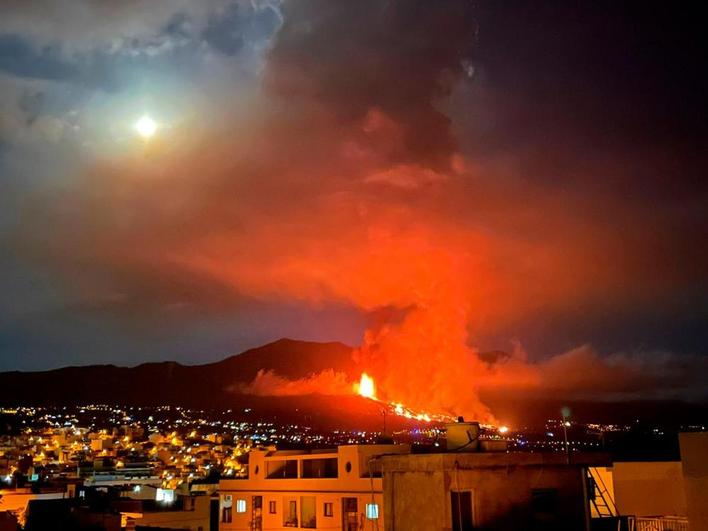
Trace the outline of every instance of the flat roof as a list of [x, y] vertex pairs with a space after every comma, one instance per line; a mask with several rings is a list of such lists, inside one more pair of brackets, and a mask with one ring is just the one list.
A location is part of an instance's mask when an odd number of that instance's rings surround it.
[[569, 464], [565, 453], [495, 452], [449, 452], [447, 453], [385, 455], [380, 458], [384, 471], [428, 471], [444, 469], [467, 468], [491, 468], [513, 466], [544, 467], [564, 467], [611, 466], [612, 460], [609, 454], [577, 452], [571, 454]]

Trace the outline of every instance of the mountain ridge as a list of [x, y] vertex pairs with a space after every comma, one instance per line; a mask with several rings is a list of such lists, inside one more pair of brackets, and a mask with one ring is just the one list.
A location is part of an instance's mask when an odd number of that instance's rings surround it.
[[[380, 424], [381, 404], [354, 395], [333, 397], [316, 393], [294, 396], [255, 396], [242, 393], [239, 389], [253, 381], [259, 371], [272, 371], [280, 377], [290, 380], [300, 379], [328, 369], [344, 373], [350, 381], [358, 380], [361, 369], [355, 363], [352, 356], [353, 348], [339, 342], [323, 343], [282, 338], [276, 341], [229, 356], [219, 361], [195, 365], [186, 365], [173, 361], [149, 362], [130, 367], [111, 364], [63, 367], [44, 371], [9, 371], [0, 373], [0, 406], [53, 406], [95, 404], [99, 403], [132, 406], [155, 406], [168, 405], [205, 409], [256, 409], [261, 417], [295, 420], [305, 417], [314, 424], [319, 422], [323, 427], [376, 426]], [[587, 421], [630, 422], [643, 412], [660, 411], [667, 420], [708, 420], [708, 409], [706, 405], [667, 400], [662, 401], [607, 402], [565, 399], [560, 396], [545, 396], [541, 390], [532, 396], [509, 392], [481, 393], [481, 397], [499, 419], [517, 426], [543, 423], [545, 419], [557, 417], [561, 406], [570, 406], [577, 418]], [[494, 352], [489, 355], [496, 359], [505, 353]]]
[[[64, 367], [42, 371], [9, 371], [0, 373], [0, 387], [4, 401], [11, 404], [37, 405], [70, 404], [95, 402], [143, 405], [160, 405], [164, 404], [214, 406], [231, 403], [237, 394], [231, 391], [235, 384], [246, 384], [252, 381], [260, 370], [271, 371], [286, 379], [299, 379], [328, 368], [344, 372], [354, 378], [355, 366], [351, 356], [352, 348], [339, 342], [320, 343], [282, 338], [276, 341], [229, 356], [220, 361], [194, 365], [186, 365], [173, 361], [148, 362], [132, 366], [109, 364]], [[191, 391], [188, 396], [182, 392], [187, 389]]]

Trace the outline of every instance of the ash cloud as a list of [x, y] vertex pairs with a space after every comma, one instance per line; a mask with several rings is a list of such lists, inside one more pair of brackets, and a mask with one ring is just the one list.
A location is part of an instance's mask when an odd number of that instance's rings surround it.
[[[444, 0], [439, 2], [362, 0], [355, 2], [334, 2], [326, 0], [305, 0], [284, 3], [284, 23], [268, 56], [268, 66], [265, 79], [267, 90], [295, 105], [305, 104], [331, 116], [336, 126], [345, 129], [362, 128], [356, 139], [381, 164], [418, 164], [435, 169], [449, 170], [456, 147], [449, 117], [438, 109], [437, 104], [450, 93], [454, 84], [464, 73], [464, 62], [471, 54], [475, 36], [474, 5], [467, 0]], [[394, 129], [399, 141], [382, 149], [378, 136], [387, 129]]]

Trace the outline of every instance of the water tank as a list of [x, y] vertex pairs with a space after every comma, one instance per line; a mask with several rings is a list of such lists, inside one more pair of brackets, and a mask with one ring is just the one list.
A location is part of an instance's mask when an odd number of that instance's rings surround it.
[[476, 452], [479, 448], [479, 444], [480, 426], [478, 422], [467, 422], [461, 421], [446, 424], [447, 436], [447, 450], [450, 452]]

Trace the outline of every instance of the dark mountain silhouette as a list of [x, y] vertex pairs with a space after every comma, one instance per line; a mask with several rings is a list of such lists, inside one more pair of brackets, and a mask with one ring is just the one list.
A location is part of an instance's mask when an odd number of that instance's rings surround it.
[[51, 406], [93, 404], [110, 404], [143, 406], [172, 405], [195, 408], [252, 410], [254, 418], [292, 422], [305, 422], [314, 427], [379, 428], [381, 424], [381, 405], [356, 396], [335, 397], [319, 395], [276, 397], [246, 395], [235, 391], [239, 385], [251, 382], [260, 370], [270, 370], [285, 378], [296, 379], [327, 369], [345, 372], [353, 382], [359, 375], [351, 356], [352, 348], [337, 342], [321, 343], [281, 339], [272, 343], [237, 354], [215, 363], [189, 366], [174, 362], [147, 363], [132, 367], [105, 365], [70, 367], [38, 372], [22, 372], [16, 371], [0, 373], [0, 405], [24, 405]]
[[[251, 409], [259, 419], [306, 422], [313, 427], [355, 429], [379, 429], [382, 422], [382, 407], [378, 403], [355, 396], [312, 395], [276, 397], [247, 395], [238, 392], [239, 385], [251, 383], [259, 370], [272, 371], [283, 378], [298, 379], [328, 369], [344, 372], [350, 381], [357, 381], [360, 372], [352, 358], [352, 348], [339, 342], [323, 343], [281, 339], [272, 343], [237, 354], [215, 363], [189, 366], [174, 362], [147, 363], [133, 367], [106, 365], [71, 367], [39, 372], [0, 372], [0, 405], [74, 405], [95, 403], [142, 406], [173, 405], [194, 408], [228, 410]], [[547, 418], [558, 418], [562, 406], [570, 406], [577, 421], [627, 422], [639, 418], [683, 422], [708, 420], [708, 408], [703, 404], [688, 404], [676, 401], [652, 402], [639, 401], [619, 403], [565, 400], [560, 396], [545, 396], [540, 392], [530, 396], [501, 391], [493, 393], [484, 393], [482, 397], [499, 419], [517, 426], [542, 425]], [[502, 352], [484, 354], [490, 363], [509, 355]], [[392, 429], [407, 422], [389, 415], [387, 422]]]
[[97, 365], [70, 367], [38, 372], [22, 372], [16, 371], [0, 373], [1, 402], [35, 405], [102, 403], [137, 405], [176, 405], [210, 407], [230, 407], [236, 394], [231, 390], [238, 385], [251, 382], [259, 370], [270, 370], [287, 379], [302, 378], [326, 368], [344, 372], [354, 379], [355, 367], [351, 356], [352, 348], [340, 343], [320, 343], [282, 339], [266, 345], [249, 350], [214, 363], [191, 366], [169, 361], [143, 364], [133, 367], [121, 367], [113, 365]]

